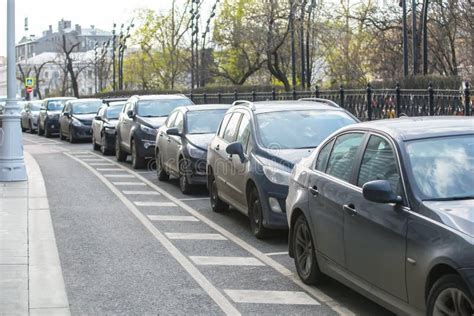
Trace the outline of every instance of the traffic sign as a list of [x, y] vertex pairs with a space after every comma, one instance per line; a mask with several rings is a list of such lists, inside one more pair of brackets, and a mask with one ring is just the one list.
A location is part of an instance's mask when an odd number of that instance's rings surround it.
[[33, 90], [33, 88], [31, 87], [27, 87], [26, 90], [27, 93], [31, 93]]
[[25, 80], [25, 86], [28, 87], [33, 87], [34, 85], [34, 78], [30, 77], [27, 77]]

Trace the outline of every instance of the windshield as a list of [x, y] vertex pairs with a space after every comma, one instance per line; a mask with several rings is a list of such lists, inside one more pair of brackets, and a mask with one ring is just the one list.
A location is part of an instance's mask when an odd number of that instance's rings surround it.
[[474, 198], [474, 135], [464, 135], [462, 136], [453, 136], [409, 141], [406, 146], [414, 181], [422, 195], [422, 200], [449, 200], [467, 198]]
[[157, 100], [143, 100], [138, 102], [136, 114], [139, 116], [144, 117], [167, 117], [173, 109], [174, 110], [177, 106], [191, 105], [192, 101], [188, 99], [161, 99]]
[[259, 139], [262, 146], [266, 148], [285, 149], [313, 148], [318, 146], [325, 138], [338, 129], [345, 126], [356, 123], [355, 120], [343, 112], [333, 111], [303, 110], [299, 111], [283, 111], [268, 113], [257, 114], [257, 124], [259, 132]]
[[91, 114], [96, 113], [101, 105], [103, 104], [102, 101], [85, 101], [83, 102], [77, 101], [72, 104], [73, 113], [76, 114]]
[[227, 110], [225, 109], [220, 110], [191, 111], [187, 113], [187, 130], [188, 134], [214, 134], [217, 130], [219, 125]]
[[31, 111], [39, 111], [41, 107], [41, 102], [32, 102], [31, 101], [30, 106]]
[[119, 115], [121, 112], [126, 102], [115, 102], [110, 104], [106, 111], [106, 117], [109, 119], [118, 119]]
[[60, 111], [63, 109], [64, 105], [68, 100], [66, 99], [62, 99], [64, 100], [52, 100], [48, 101], [47, 108], [48, 111]]

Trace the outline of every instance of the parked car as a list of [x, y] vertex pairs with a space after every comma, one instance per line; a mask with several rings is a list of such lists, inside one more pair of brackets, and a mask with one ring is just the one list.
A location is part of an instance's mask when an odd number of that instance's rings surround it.
[[90, 140], [92, 137], [92, 129], [91, 131], [92, 120], [96, 114], [99, 108], [103, 103], [101, 99], [92, 99], [80, 99], [67, 101], [64, 107], [59, 120], [60, 130], [60, 139], [69, 139], [70, 142], [73, 143], [79, 140]]
[[207, 148], [210, 141], [213, 137], [221, 121], [230, 105], [198, 105], [200, 106], [182, 107], [176, 108], [170, 115], [164, 124], [160, 127], [156, 139], [155, 152], [158, 180], [163, 181], [168, 180], [170, 174], [179, 178], [180, 189], [185, 194], [191, 193], [193, 184], [207, 184], [206, 167]]
[[72, 97], [60, 97], [58, 98], [48, 98], [43, 100], [40, 110], [38, 118], [38, 135], [44, 135], [47, 137], [51, 137], [53, 133], [59, 133], [59, 117], [67, 100], [77, 99]]
[[22, 132], [26, 131], [27, 129], [23, 123], [24, 119], [26, 118], [26, 114], [27, 102], [25, 101], [19, 101], [18, 100], [17, 105], [20, 109], [20, 121]]
[[295, 162], [308, 155], [324, 139], [330, 134], [341, 127], [358, 122], [356, 118], [333, 102], [321, 99], [311, 100], [254, 102], [236, 101], [224, 117], [217, 134], [212, 140], [209, 146], [207, 159], [208, 167], [208, 183], [212, 209], [217, 212], [224, 211], [231, 205], [249, 217], [252, 232], [258, 238], [264, 238], [270, 229], [284, 229], [288, 227], [285, 210], [285, 200], [287, 195], [289, 176]]
[[92, 142], [94, 150], [100, 150], [105, 155], [114, 153], [115, 149], [116, 127], [120, 113], [121, 113], [126, 102], [126, 100], [120, 101], [108, 101], [104, 100], [104, 104], [99, 109], [95, 117], [92, 122]]
[[350, 126], [338, 131], [324, 141], [313, 154], [296, 165], [292, 173], [286, 205], [289, 225], [289, 253], [294, 259], [298, 274], [304, 283], [317, 284], [330, 276], [397, 313], [413, 315], [474, 315], [474, 119], [453, 117], [425, 117], [374, 121]]
[[34, 101], [30, 101], [26, 102], [24, 107], [22, 111], [21, 112], [21, 123], [22, 131], [24, 131], [29, 130], [30, 134], [36, 132], [38, 121], [39, 112], [41, 107], [42, 101], [38, 100]]
[[192, 101], [183, 95], [152, 95], [148, 96], [133, 96], [127, 102], [119, 118], [116, 129], [117, 133], [116, 138], [116, 159], [119, 161], [125, 161], [128, 155], [132, 155], [132, 165], [134, 169], [143, 168], [147, 158], [154, 158], [155, 154], [154, 147], [158, 128], [165, 122], [171, 111], [180, 106], [193, 105]]

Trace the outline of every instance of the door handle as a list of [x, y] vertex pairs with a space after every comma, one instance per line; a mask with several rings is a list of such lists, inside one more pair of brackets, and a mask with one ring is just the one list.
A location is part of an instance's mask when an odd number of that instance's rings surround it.
[[350, 205], [343, 205], [343, 210], [348, 214], [352, 216], [358, 215], [357, 214], [357, 212], [354, 205], [352, 204], [348, 204]]
[[159, 136], [162, 137], [164, 136], [164, 133], [162, 132], [160, 132]]
[[218, 150], [216, 151], [220, 150], [220, 145], [218, 144], [215, 148], [215, 150]]
[[169, 137], [167, 140], [168, 143], [171, 143], [171, 139]]
[[316, 185], [311, 186], [313, 187], [309, 187], [309, 190], [312, 195], [315, 196], [319, 194], [319, 192]]

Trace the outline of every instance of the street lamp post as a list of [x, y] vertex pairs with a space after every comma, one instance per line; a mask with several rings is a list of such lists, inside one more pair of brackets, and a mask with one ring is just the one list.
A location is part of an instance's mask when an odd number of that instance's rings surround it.
[[23, 181], [27, 180], [26, 170], [24, 162], [19, 110], [16, 98], [17, 89], [16, 76], [15, 31], [15, 0], [7, 0], [7, 92], [7, 99], [3, 114], [0, 117], [2, 122], [0, 149], [0, 181]]
[[97, 95], [98, 91], [98, 43], [99, 42], [95, 41], [94, 50], [94, 68], [95, 86], [95, 92]]
[[402, 12], [403, 35], [403, 60], [404, 78], [408, 77], [408, 40], [407, 19], [407, 12], [406, 1], [408, 0], [401, 0]]
[[112, 69], [113, 75], [112, 73], [113, 91], [117, 90], [116, 89], [116, 63], [115, 59], [116, 59], [115, 53], [116, 49], [116, 33], [115, 29], [116, 25], [114, 22], [113, 26], [112, 35]]

